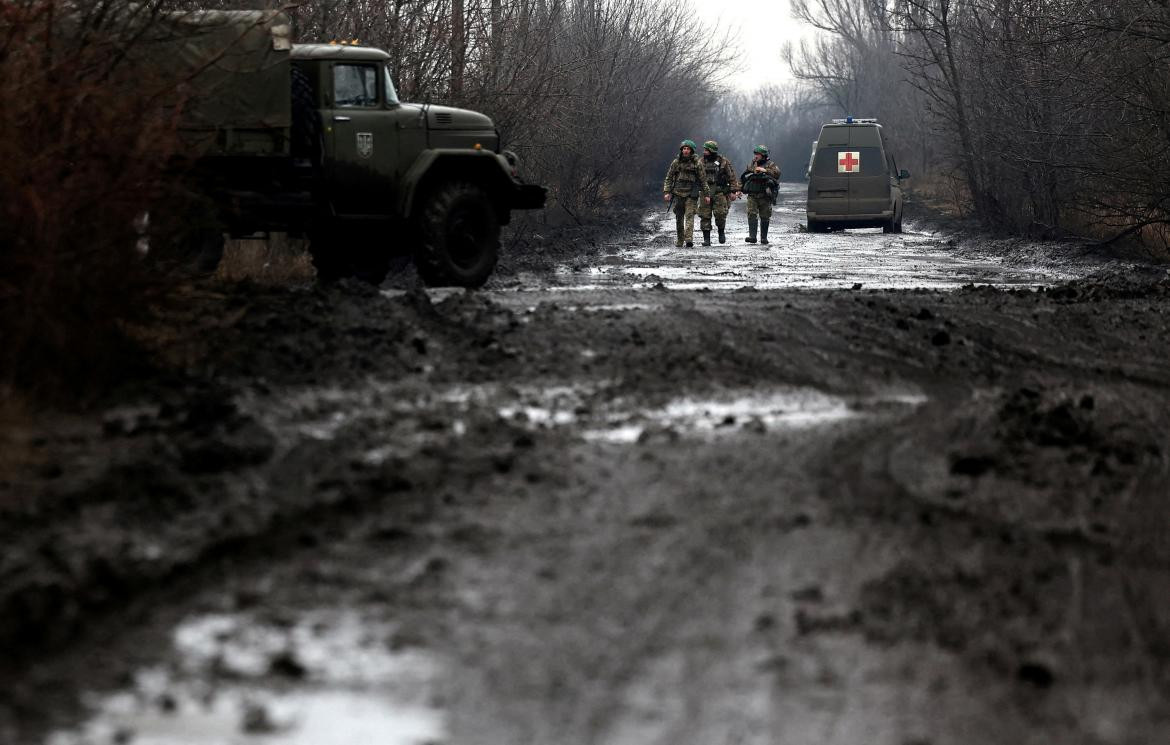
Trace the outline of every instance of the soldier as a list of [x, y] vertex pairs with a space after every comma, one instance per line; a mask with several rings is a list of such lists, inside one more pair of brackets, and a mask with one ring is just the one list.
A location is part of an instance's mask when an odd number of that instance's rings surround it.
[[781, 174], [780, 168], [768, 158], [769, 152], [767, 146], [759, 145], [753, 149], [754, 155], [752, 165], [741, 175], [742, 191], [748, 198], [749, 235], [744, 241], [753, 244], [757, 242], [757, 218], [759, 222], [761, 244], [768, 245], [768, 232], [773, 203]]
[[726, 241], [725, 230], [730, 203], [741, 187], [730, 162], [725, 158], [718, 155], [718, 143], [712, 140], [704, 142], [704, 152], [702, 161], [707, 181], [713, 194], [709, 204], [700, 206], [698, 211], [701, 221], [700, 225], [704, 238], [702, 246], [711, 246], [712, 215], [718, 230], [718, 242], [723, 245]]
[[693, 236], [694, 218], [701, 196], [707, 205], [711, 203], [710, 190], [704, 170], [696, 153], [695, 143], [688, 139], [681, 143], [679, 157], [672, 161], [665, 178], [663, 188], [665, 202], [674, 199], [673, 209], [676, 217], [676, 247], [688, 246], [693, 248]]

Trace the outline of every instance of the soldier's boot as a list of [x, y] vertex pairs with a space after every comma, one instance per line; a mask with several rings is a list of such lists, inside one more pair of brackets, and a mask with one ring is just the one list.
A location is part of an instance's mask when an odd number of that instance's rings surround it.
[[769, 226], [770, 220], [760, 219], [760, 244], [765, 245], [769, 245], [768, 236]]
[[708, 246], [712, 245], [711, 242], [711, 230], [707, 229], [702, 231], [703, 233], [704, 239], [702, 243], [703, 246]]
[[682, 247], [684, 244], [684, 220], [681, 214], [676, 213], [676, 247]]
[[725, 221], [718, 221], [716, 226], [718, 233], [718, 242], [725, 245], [726, 241], [725, 229], [726, 225]]
[[745, 242], [753, 244], [757, 243], [757, 228], [758, 218], [753, 215], [749, 215], [748, 218], [749, 236], [745, 238]]

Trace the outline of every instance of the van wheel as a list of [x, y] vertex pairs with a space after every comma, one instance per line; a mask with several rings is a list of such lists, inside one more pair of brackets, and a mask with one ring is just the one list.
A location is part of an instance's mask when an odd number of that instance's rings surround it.
[[440, 188], [420, 210], [418, 222], [418, 243], [415, 255], [415, 261], [419, 274], [429, 286], [458, 286], [472, 288], [481, 287], [490, 276], [498, 260], [500, 226], [496, 211], [487, 193], [479, 187], [468, 183], [453, 183]]
[[813, 220], [808, 220], [807, 226], [810, 233], [824, 233], [828, 232], [828, 227], [823, 223]]

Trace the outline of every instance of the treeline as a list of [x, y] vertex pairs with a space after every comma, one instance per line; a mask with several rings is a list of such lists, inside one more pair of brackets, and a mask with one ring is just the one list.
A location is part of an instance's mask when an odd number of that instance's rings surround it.
[[355, 40], [389, 50], [402, 100], [462, 105], [488, 113], [497, 122], [507, 145], [521, 156], [524, 177], [552, 188], [548, 219], [591, 219], [606, 201], [644, 194], [695, 119], [709, 108], [720, 80], [711, 73], [725, 68], [721, 44], [693, 32], [689, 4], [661, 0], [300, 0], [0, 0], [0, 159], [0, 346], [0, 399], [8, 385], [42, 387], [50, 380], [66, 384], [102, 378], [101, 364], [110, 363], [107, 380], [122, 377], [136, 322], [170, 286], [146, 268], [139, 250], [144, 214], [151, 213], [151, 255], [160, 253], [155, 206], [182, 182], [173, 166], [184, 154], [176, 131], [181, 111], [160, 101], [182, 102], [184, 82], [163, 70], [129, 63], [138, 47], [172, 11], [223, 8], [281, 8], [293, 16], [298, 41]]
[[555, 210], [564, 209], [577, 216], [591, 211], [607, 199], [629, 195], [642, 186], [648, 173], [656, 174], [664, 168], [663, 158], [688, 131], [685, 123], [694, 121], [710, 106], [719, 82], [710, 72], [724, 68], [723, 45], [695, 33], [687, 4], [662, 0], [308, 0], [293, 7], [298, 40], [348, 39], [384, 48], [391, 54], [393, 75], [402, 100], [451, 104], [483, 111], [497, 122], [507, 146], [518, 153], [526, 177], [551, 187]]
[[746, 169], [751, 159], [753, 147], [761, 143], [769, 148], [770, 157], [781, 167], [783, 181], [804, 181], [813, 141], [817, 137], [827, 109], [800, 87], [770, 84], [751, 91], [734, 91], [720, 97], [697, 129], [698, 142], [712, 138], [719, 142], [720, 152], [729, 158], [739, 172]]
[[888, 126], [899, 147], [899, 160], [989, 224], [1024, 234], [1047, 236], [1078, 233], [1109, 239], [1135, 235], [1164, 247], [1170, 234], [1170, 175], [1164, 165], [1170, 140], [1170, 10], [1162, 0], [901, 0], [793, 0], [794, 14], [824, 31], [822, 39], [790, 53], [792, 66], [822, 99], [842, 113], [879, 116]]

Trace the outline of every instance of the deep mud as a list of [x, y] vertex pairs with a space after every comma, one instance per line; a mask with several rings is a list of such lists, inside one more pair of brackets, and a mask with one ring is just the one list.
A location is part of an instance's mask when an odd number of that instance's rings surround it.
[[914, 226], [904, 238], [869, 232], [810, 236], [795, 228], [795, 190], [779, 213], [770, 249], [744, 247], [742, 213], [732, 213], [732, 245], [684, 252], [665, 247], [658, 213], [639, 218], [629, 237], [549, 270], [521, 256], [486, 292], [419, 291], [403, 280], [378, 291], [350, 284], [333, 287], [196, 286], [150, 330], [162, 375], [127, 385], [122, 402], [96, 414], [16, 416], [3, 427], [0, 491], [0, 743], [769, 743], [816, 744], [1155, 743], [1170, 739], [1170, 435], [1170, 280], [1164, 268], [1107, 262], [1082, 246], [1036, 244], [1005, 259], [975, 238]]

